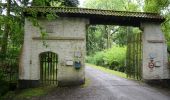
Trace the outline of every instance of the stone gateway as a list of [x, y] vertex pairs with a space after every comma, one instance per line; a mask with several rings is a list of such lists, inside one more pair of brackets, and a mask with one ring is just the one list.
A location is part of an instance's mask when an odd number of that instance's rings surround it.
[[[21, 57], [20, 68], [19, 79], [20, 77], [20, 82], [23, 83], [30, 85], [30, 86], [39, 85], [40, 81], [41, 74], [40, 73], [40, 59], [39, 57], [41, 53], [46, 52], [52, 52], [58, 55], [58, 62], [56, 66], [57, 66], [57, 77], [58, 85], [79, 85], [84, 83], [85, 79], [84, 66], [85, 66], [86, 42], [86, 25], [88, 24], [88, 20], [86, 19], [62, 17], [52, 21], [50, 21], [46, 19], [40, 19], [39, 22], [41, 26], [42, 24], [43, 30], [47, 32], [47, 36], [45, 36], [43, 40], [39, 29], [39, 28], [32, 25], [32, 22], [31, 22], [26, 19], [25, 22], [25, 29], [24, 44], [22, 53]], [[76, 69], [75, 63], [79, 61], [81, 65], [79, 69]], [[44, 41], [47, 46], [43, 45]]]
[[[122, 12], [107, 10], [86, 9], [80, 8], [73, 8], [51, 7], [29, 7], [25, 9], [25, 23], [24, 30], [25, 28], [24, 42], [20, 59], [19, 78], [19, 88], [26, 88], [39, 86], [42, 82], [45, 83], [48, 81], [58, 81], [50, 83], [56, 83], [60, 86], [77, 85], [84, 84], [85, 80], [85, 66], [86, 44], [86, 28], [90, 25], [98, 24], [109, 25], [116, 25], [133, 26], [140, 27], [143, 32], [143, 57], [142, 74], [143, 79], [169, 79], [170, 77], [169, 69], [168, 67], [166, 43], [165, 39], [161, 31], [160, 25], [165, 19], [157, 14], [150, 13], [128, 12]], [[60, 17], [53, 20], [48, 20], [45, 18], [39, 17], [38, 22], [42, 28], [42, 30], [38, 27], [34, 26], [32, 22], [27, 17], [32, 15], [28, 11], [35, 11], [40, 15], [45, 12], [48, 13], [55, 13]], [[153, 64], [152, 72], [149, 66], [148, 66], [151, 60]], [[41, 32], [47, 33], [46, 35], [42, 36]]]

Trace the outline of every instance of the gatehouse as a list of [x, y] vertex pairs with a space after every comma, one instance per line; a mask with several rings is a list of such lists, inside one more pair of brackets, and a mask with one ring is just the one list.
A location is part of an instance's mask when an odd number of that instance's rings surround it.
[[[89, 25], [115, 25], [132, 26], [139, 27], [142, 31], [142, 43], [143, 47], [142, 54], [143, 52], [142, 63], [142, 78], [147, 80], [158, 79], [170, 79], [170, 68], [168, 67], [167, 48], [165, 38], [161, 30], [161, 24], [165, 19], [158, 14], [153, 13], [135, 12], [116, 11], [110, 10], [87, 9], [83, 8], [74, 8], [52, 7], [29, 7], [25, 9], [24, 42], [20, 59], [19, 74], [19, 84], [20, 88], [36, 87], [42, 84], [58, 84], [59, 86], [78, 85], [84, 84], [85, 80], [85, 67], [86, 45], [86, 30]], [[33, 15], [29, 12], [36, 12], [38, 16], [39, 27], [35, 26], [29, 17]], [[52, 12], [58, 16], [60, 16], [55, 19], [51, 20], [41, 17], [42, 14], [47, 14]], [[44, 36], [43, 32], [48, 34], [45, 35]]]

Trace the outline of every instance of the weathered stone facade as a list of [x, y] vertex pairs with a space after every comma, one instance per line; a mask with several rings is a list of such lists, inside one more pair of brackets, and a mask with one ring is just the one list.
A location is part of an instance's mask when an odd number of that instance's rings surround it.
[[[142, 39], [143, 45], [143, 68], [142, 73], [143, 79], [169, 79], [170, 77], [170, 68], [168, 66], [167, 52], [167, 48], [166, 41], [164, 35], [161, 30], [161, 24], [159, 23], [150, 23], [144, 22], [146, 23], [142, 23], [143, 35], [143, 41]], [[153, 60], [153, 67], [151, 61], [151, 60]], [[149, 65], [150, 64], [152, 65]]]
[[[41, 53], [50, 51], [58, 55], [57, 78], [59, 85], [79, 85], [84, 83], [85, 77], [85, 66], [86, 44], [86, 28], [88, 24], [92, 24], [127, 25], [139, 27], [139, 25], [143, 32], [143, 40], [142, 38], [143, 46], [142, 73], [142, 78], [150, 80], [155, 79], [170, 79], [170, 69], [168, 66], [167, 52], [167, 48], [165, 38], [161, 30], [161, 23], [165, 20], [160, 16], [155, 14], [126, 12], [126, 15], [120, 16], [123, 12], [116, 12], [108, 10], [98, 10], [74, 8], [53, 8], [45, 7], [37, 9], [37, 7], [34, 8], [30, 8], [42, 14], [41, 9], [48, 11], [55, 10], [56, 13], [61, 14], [62, 17], [56, 19], [51, 21], [44, 19], [39, 18], [39, 23], [43, 28], [43, 29], [48, 35], [44, 37], [43, 41], [40, 30], [38, 27], [33, 26], [32, 22], [30, 22], [26, 17], [25, 23], [25, 27], [24, 44], [22, 49], [22, 53], [20, 58], [19, 79], [20, 79], [19, 83], [21, 87], [30, 87], [39, 85], [40, 75], [40, 57], [39, 59]], [[77, 60], [81, 62], [81, 67], [78, 71], [75, 68], [74, 62]], [[44, 40], [47, 45], [47, 48], [43, 43]], [[64, 18], [63, 16], [68, 16]], [[29, 16], [30, 14], [26, 15]], [[28, 85], [24, 84], [27, 83]]]
[[[24, 42], [20, 63], [19, 78], [22, 84], [24, 80], [25, 81], [28, 82], [29, 80], [32, 81], [37, 81], [37, 83], [40, 79], [40, 62], [39, 57], [40, 53], [50, 51], [56, 53], [58, 56], [57, 74], [57, 78], [59, 85], [72, 85], [83, 84], [85, 79], [85, 74], [84, 69], [85, 65], [86, 45], [86, 25], [88, 24], [88, 20], [87, 20], [83, 18], [72, 18], [62, 17], [64, 18], [59, 18], [55, 20], [49, 21], [50, 20], [40, 19], [39, 21], [40, 25], [44, 28], [42, 29], [48, 33], [48, 34], [45, 38], [45, 42], [47, 45], [47, 47], [43, 45], [43, 41], [40, 32], [39, 28], [32, 25], [32, 22], [31, 22], [26, 19], [25, 22], [25, 31]], [[70, 66], [71, 65], [67, 66], [67, 61], [76, 61], [74, 60], [76, 59], [80, 60], [81, 64], [81, 68], [77, 71], [74, 67], [74, 65]], [[76, 52], [78, 52], [80, 57], [76, 58]]]

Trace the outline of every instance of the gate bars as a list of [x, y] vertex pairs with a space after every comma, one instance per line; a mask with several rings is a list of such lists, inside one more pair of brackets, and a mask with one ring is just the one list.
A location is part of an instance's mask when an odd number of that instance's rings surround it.
[[142, 76], [142, 69], [141, 71], [142, 65], [142, 34], [141, 32], [139, 33], [128, 34], [127, 39], [128, 37], [127, 42], [127, 46], [126, 61], [126, 71], [127, 77], [134, 78], [138, 80], [141, 80]]
[[41, 78], [41, 84], [44, 85], [53, 84], [57, 84], [57, 68], [58, 58], [57, 54], [50, 52], [44, 52], [40, 54], [40, 68], [41, 76], [40, 74]]

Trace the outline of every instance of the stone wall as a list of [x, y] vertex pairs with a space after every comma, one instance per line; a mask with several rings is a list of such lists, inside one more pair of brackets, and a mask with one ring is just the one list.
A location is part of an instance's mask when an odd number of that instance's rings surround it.
[[[167, 53], [167, 47], [164, 35], [161, 31], [161, 24], [159, 23], [142, 23], [143, 35], [143, 68], [142, 72], [143, 74], [143, 79], [168, 79], [170, 78], [170, 74], [169, 72], [170, 70], [168, 66]], [[152, 62], [153, 63], [153, 67], [152, 64]], [[153, 60], [153, 62], [152, 61], [150, 60]]]
[[[47, 32], [48, 35], [45, 38], [45, 43], [47, 44], [47, 48], [44, 44], [43, 46], [43, 41], [40, 32], [39, 28], [33, 26], [31, 22], [26, 19], [25, 22], [25, 30], [24, 43], [20, 61], [19, 79], [22, 81], [23, 80], [32, 80], [32, 81], [36, 80], [40, 80], [40, 66], [39, 55], [40, 53], [50, 51], [56, 53], [58, 56], [58, 64], [57, 68], [58, 70], [57, 75], [57, 79], [59, 83], [59, 85], [70, 85], [72, 82], [72, 85], [76, 84], [80, 84], [84, 83], [85, 75], [84, 69], [85, 65], [86, 44], [86, 25], [88, 24], [88, 20], [81, 18], [82, 19], [76, 18], [69, 18], [63, 17], [65, 18], [59, 18], [55, 20], [49, 21], [50, 20], [40, 19], [39, 22], [42, 27], [43, 27], [43, 31]], [[81, 58], [77, 58], [81, 61], [82, 67], [78, 70], [76, 70], [72, 64], [72, 66], [68, 66], [66, 65], [67, 61], [73, 61], [73, 63], [75, 59], [77, 59], [75, 55], [77, 52], [80, 53]]]

